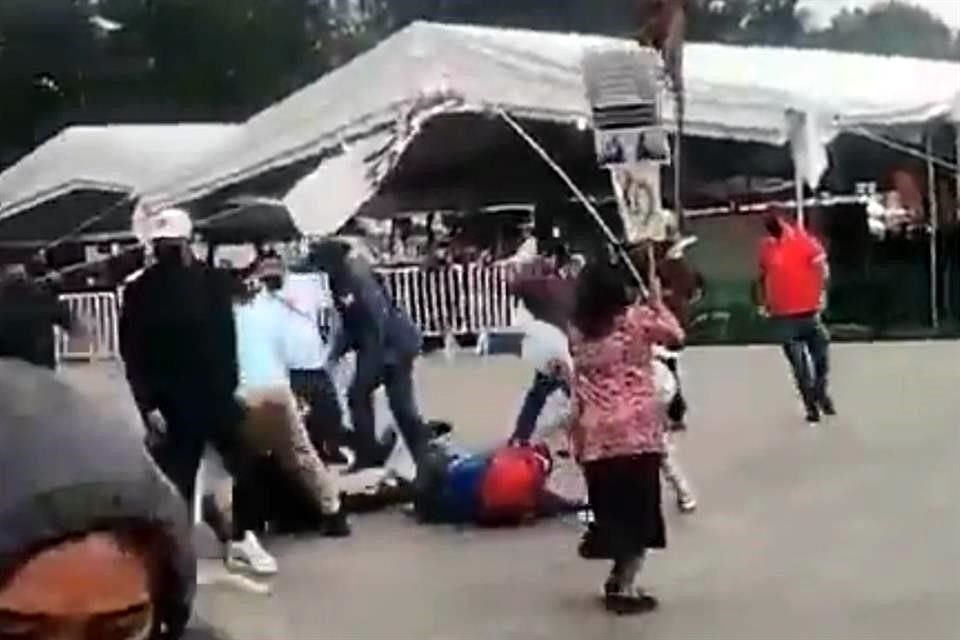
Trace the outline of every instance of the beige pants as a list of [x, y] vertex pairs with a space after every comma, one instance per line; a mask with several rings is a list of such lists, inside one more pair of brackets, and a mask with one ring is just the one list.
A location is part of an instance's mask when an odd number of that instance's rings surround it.
[[310, 440], [297, 405], [296, 399], [289, 386], [250, 388], [241, 393], [240, 397], [248, 412], [244, 427], [244, 434], [250, 444], [259, 452], [273, 455], [284, 470], [295, 475], [320, 507], [323, 514], [334, 514], [340, 510], [339, 488], [336, 475], [321, 460]]

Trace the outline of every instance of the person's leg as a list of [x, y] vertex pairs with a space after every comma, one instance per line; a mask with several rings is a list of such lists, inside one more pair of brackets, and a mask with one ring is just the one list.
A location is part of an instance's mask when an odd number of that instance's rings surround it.
[[781, 318], [777, 320], [781, 337], [783, 351], [791, 369], [798, 390], [800, 394], [807, 413], [807, 419], [812, 422], [819, 421], [819, 413], [813, 387], [814, 382], [807, 350], [807, 346], [802, 337], [802, 325], [794, 318]]
[[268, 500], [263, 484], [262, 470], [266, 451], [258, 449], [257, 439], [250, 437], [251, 421], [255, 418], [256, 398], [246, 410], [232, 398], [224, 398], [218, 403], [211, 404], [208, 418], [210, 426], [209, 442], [221, 456], [224, 466], [234, 481], [231, 509], [232, 530], [226, 553], [226, 565], [230, 570], [249, 572], [268, 577], [278, 572], [277, 560], [263, 548], [258, 537], [266, 522]]
[[534, 379], [526, 394], [515, 424], [515, 429], [509, 440], [517, 442], [525, 442], [529, 441], [536, 429], [538, 419], [550, 395], [564, 386], [563, 381], [538, 371], [535, 374]]
[[664, 433], [664, 454], [662, 458], [661, 467], [665, 478], [674, 491], [679, 509], [684, 513], [693, 513], [697, 507], [697, 501], [693, 490], [677, 458], [676, 447], [668, 435]]
[[285, 469], [296, 476], [312, 498], [324, 517], [322, 532], [326, 535], [339, 537], [349, 535], [350, 531], [341, 509], [339, 484], [336, 475], [324, 464], [310, 440], [303, 423], [296, 409], [296, 400], [290, 390], [277, 388], [268, 397], [281, 410], [280, 421], [272, 435], [275, 439], [273, 450], [279, 463]]
[[339, 459], [337, 449], [341, 442], [346, 441], [342, 410], [336, 389], [328, 373], [321, 369], [319, 370], [302, 370], [290, 372], [291, 386], [296, 396], [307, 404], [308, 410], [304, 422], [311, 441], [324, 460]]
[[397, 364], [390, 364], [385, 371], [384, 382], [390, 408], [398, 428], [416, 464], [420, 462], [424, 454], [428, 440], [427, 431], [416, 401], [413, 376], [414, 361], [410, 360]]
[[159, 468], [175, 486], [192, 511], [197, 476], [205, 445], [205, 441], [199, 426], [204, 421], [190, 410], [194, 403], [188, 396], [165, 399], [161, 404], [160, 411], [166, 421], [167, 431], [151, 450], [154, 460]]
[[829, 392], [829, 383], [830, 361], [829, 356], [830, 338], [828, 330], [817, 315], [810, 318], [808, 327], [804, 334], [804, 340], [808, 349], [813, 368], [813, 375], [812, 390], [817, 403], [822, 411], [828, 415], [834, 415], [836, 410]]
[[381, 354], [377, 353], [370, 347], [356, 351], [356, 368], [353, 380], [348, 393], [348, 404], [357, 445], [357, 466], [381, 466], [389, 452], [383, 452], [377, 440], [373, 394], [382, 382], [383, 370]]

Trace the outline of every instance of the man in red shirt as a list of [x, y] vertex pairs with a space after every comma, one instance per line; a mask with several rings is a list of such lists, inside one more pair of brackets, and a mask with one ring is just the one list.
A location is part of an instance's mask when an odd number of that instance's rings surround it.
[[807, 413], [807, 420], [812, 424], [819, 423], [822, 414], [835, 415], [835, 408], [828, 392], [829, 350], [829, 335], [820, 317], [825, 299], [824, 295], [828, 272], [826, 253], [817, 239], [800, 227], [791, 224], [779, 215], [770, 215], [765, 222], [767, 236], [762, 240], [759, 251], [759, 276], [758, 288], [764, 312], [770, 317], [782, 342], [784, 352], [791, 367]]

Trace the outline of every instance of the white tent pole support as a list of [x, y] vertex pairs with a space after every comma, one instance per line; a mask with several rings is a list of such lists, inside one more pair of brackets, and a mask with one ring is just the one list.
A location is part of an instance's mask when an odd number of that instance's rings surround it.
[[496, 108], [496, 112], [541, 158], [562, 180], [581, 204], [593, 218], [603, 232], [609, 242], [615, 247], [639, 286], [645, 298], [647, 294], [642, 277], [620, 241], [605, 222], [597, 209], [563, 169], [554, 161], [543, 147], [508, 113], [502, 109]]
[[930, 286], [931, 322], [933, 328], [938, 330], [939, 326], [938, 292], [939, 288], [938, 265], [938, 251], [939, 209], [937, 200], [936, 177], [935, 166], [933, 160], [933, 148], [934, 136], [932, 130], [927, 130], [926, 135], [926, 158], [928, 183], [929, 215]]
[[797, 216], [797, 223], [800, 228], [806, 227], [805, 213], [804, 190], [804, 180], [800, 168], [794, 160], [795, 197]]

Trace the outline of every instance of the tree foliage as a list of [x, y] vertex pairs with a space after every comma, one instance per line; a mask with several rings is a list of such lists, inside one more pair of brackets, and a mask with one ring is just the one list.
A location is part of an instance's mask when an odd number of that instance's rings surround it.
[[822, 32], [811, 34], [808, 40], [810, 44], [830, 49], [864, 52], [888, 55], [902, 55], [927, 58], [951, 58], [960, 60], [960, 34], [954, 35], [948, 26], [924, 8], [900, 1], [890, 1], [877, 4], [868, 9], [844, 10], [834, 17], [829, 27]]

